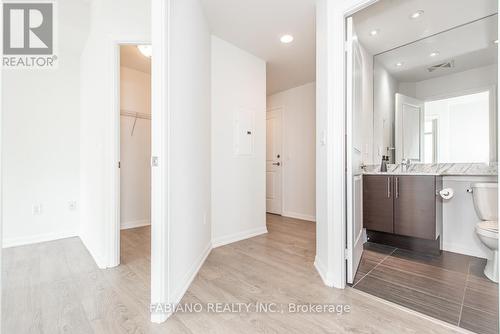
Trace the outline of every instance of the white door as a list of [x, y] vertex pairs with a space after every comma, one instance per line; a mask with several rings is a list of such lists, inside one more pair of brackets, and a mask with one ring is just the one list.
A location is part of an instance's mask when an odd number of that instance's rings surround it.
[[266, 140], [266, 211], [270, 213], [282, 215], [282, 141], [282, 109], [274, 109], [267, 112], [266, 123], [266, 129], [267, 133]]
[[424, 162], [424, 125], [425, 117], [424, 102], [420, 100], [397, 93], [395, 96], [396, 111], [395, 118], [395, 133], [396, 163], [400, 163], [404, 159], [409, 159], [415, 162]]
[[361, 56], [355, 33], [353, 26], [352, 18], [348, 18], [347, 23], [347, 29], [346, 76], [347, 80], [346, 91], [346, 100], [347, 130], [346, 134], [347, 170], [347, 240], [347, 283], [353, 283], [356, 272], [360, 262], [363, 251], [363, 245], [364, 241], [363, 234], [362, 207], [362, 171], [361, 167], [363, 160], [362, 143], [363, 136], [362, 129], [363, 119], [362, 106], [363, 90], [362, 63]]

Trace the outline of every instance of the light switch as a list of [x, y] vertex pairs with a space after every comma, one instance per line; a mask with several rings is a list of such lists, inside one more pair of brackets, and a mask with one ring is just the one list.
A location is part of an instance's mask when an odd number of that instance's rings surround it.
[[327, 142], [327, 136], [326, 131], [323, 130], [321, 133], [320, 144], [321, 146], [325, 146]]

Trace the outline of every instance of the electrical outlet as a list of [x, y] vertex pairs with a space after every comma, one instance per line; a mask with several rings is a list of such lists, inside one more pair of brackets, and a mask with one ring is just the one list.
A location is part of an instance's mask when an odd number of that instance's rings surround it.
[[76, 211], [77, 209], [77, 202], [75, 201], [69, 201], [68, 203], [68, 207], [70, 211]]
[[41, 215], [43, 211], [42, 208], [42, 204], [34, 204], [32, 207], [32, 214], [35, 215]]

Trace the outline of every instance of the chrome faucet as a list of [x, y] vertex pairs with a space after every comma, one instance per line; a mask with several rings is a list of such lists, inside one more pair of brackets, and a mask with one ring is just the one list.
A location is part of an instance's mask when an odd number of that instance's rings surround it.
[[402, 171], [406, 172], [408, 169], [408, 168], [411, 164], [411, 160], [408, 158], [404, 158], [406, 159], [403, 159], [401, 163], [402, 167]]

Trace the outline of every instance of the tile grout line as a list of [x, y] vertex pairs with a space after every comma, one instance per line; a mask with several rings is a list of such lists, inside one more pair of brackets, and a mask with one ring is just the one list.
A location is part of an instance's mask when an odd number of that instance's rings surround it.
[[457, 326], [461, 327], [460, 326], [463, 310], [465, 298], [466, 291], [467, 287], [467, 283], [469, 278], [470, 272], [470, 263], [471, 261], [469, 260], [467, 269], [467, 273], [466, 278], [464, 284], [463, 294], [461, 306], [458, 322]]
[[[418, 292], [428, 296], [432, 296], [441, 300], [458, 305], [462, 305], [458, 302], [456, 302], [448, 299], [444, 297], [431, 294], [431, 293], [420, 290], [420, 289], [408, 286], [403, 283], [399, 283], [391, 282], [381, 278], [373, 278], [389, 283], [409, 290]], [[383, 265], [383, 262], [393, 254], [393, 253], [398, 250], [396, 248], [392, 253], [388, 255], [383, 259], [371, 270], [366, 274], [354, 285], [351, 287], [353, 288], [363, 279], [367, 276], [380, 265]], [[404, 270], [396, 269], [394, 270], [396, 270], [407, 273], [411, 275], [429, 278], [429, 277], [416, 274]], [[448, 322], [452, 325], [454, 323]]]
[[361, 277], [359, 281], [357, 282], [352, 286], [353, 288], [367, 276], [374, 270], [384, 261], [394, 253], [398, 248], [395, 248], [392, 252], [387, 255], [369, 271], [365, 275]]

